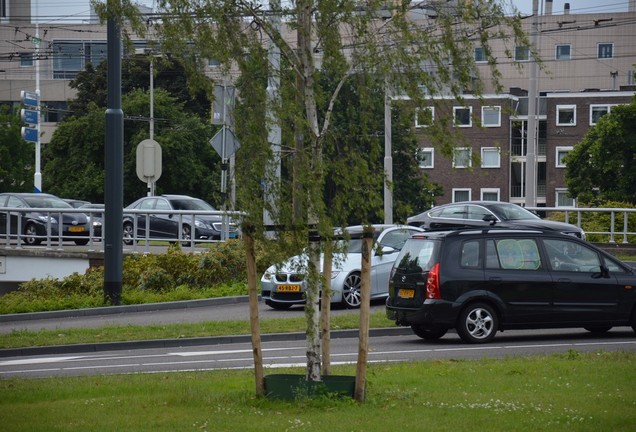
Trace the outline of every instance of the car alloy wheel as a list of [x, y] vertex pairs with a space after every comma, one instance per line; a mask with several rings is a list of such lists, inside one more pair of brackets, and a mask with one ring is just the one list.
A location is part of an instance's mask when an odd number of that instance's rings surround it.
[[347, 308], [356, 308], [360, 307], [361, 299], [361, 294], [360, 290], [361, 286], [361, 275], [355, 272], [348, 275], [345, 280], [343, 286], [342, 294], [343, 302]]
[[29, 223], [25, 227], [23, 240], [25, 244], [32, 246], [40, 244], [42, 240], [37, 237], [37, 229], [35, 224]]
[[124, 224], [123, 229], [124, 244], [128, 245], [132, 245], [134, 242], [134, 229], [133, 224], [128, 222]]
[[484, 303], [473, 303], [464, 308], [460, 315], [457, 330], [459, 335], [465, 342], [472, 343], [485, 343], [491, 341], [495, 336], [499, 326], [497, 314], [492, 307]]

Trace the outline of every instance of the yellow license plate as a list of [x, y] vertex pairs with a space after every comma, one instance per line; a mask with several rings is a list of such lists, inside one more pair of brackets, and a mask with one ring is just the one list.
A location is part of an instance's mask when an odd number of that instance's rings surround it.
[[277, 290], [279, 291], [277, 292], [300, 292], [301, 290], [301, 286], [299, 285], [279, 285]]
[[84, 227], [80, 226], [71, 226], [70, 228], [69, 226], [69, 231], [72, 232], [84, 232]]
[[414, 298], [415, 290], [413, 289], [400, 289], [398, 295], [401, 298]]

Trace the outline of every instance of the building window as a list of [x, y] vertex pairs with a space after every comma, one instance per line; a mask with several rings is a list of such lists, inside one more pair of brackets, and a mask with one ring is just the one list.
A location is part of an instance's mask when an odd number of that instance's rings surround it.
[[53, 69], [53, 79], [71, 79], [76, 77], [79, 72], [85, 69], [86, 64], [90, 63], [94, 66], [98, 65], [107, 58], [107, 42], [76, 41], [55, 41], [52, 45]]
[[417, 108], [415, 114], [415, 128], [427, 127], [433, 124], [434, 118], [434, 107], [423, 107], [421, 108]]
[[557, 146], [556, 149], [556, 167], [559, 168], [565, 168], [566, 166], [564, 159], [567, 154], [573, 150], [573, 146]]
[[457, 107], [453, 107], [454, 125], [461, 127], [472, 127], [472, 107]]
[[425, 147], [423, 148], [419, 148], [416, 153], [416, 157], [417, 159], [419, 168], [425, 169], [429, 169], [434, 168], [434, 148], [430, 147]]
[[501, 106], [483, 106], [482, 109], [482, 126], [487, 127], [501, 127]]
[[613, 58], [613, 43], [599, 43], [598, 46], [598, 58], [600, 59]]
[[453, 153], [453, 157], [452, 166], [455, 168], [467, 168], [472, 166], [471, 148], [467, 147], [459, 147], [454, 149]]
[[576, 205], [576, 201], [568, 195], [568, 193], [567, 189], [556, 189], [556, 206], [559, 207], [575, 207]]
[[457, 202], [470, 201], [471, 199], [471, 189], [469, 188], [453, 188], [452, 190], [453, 202]]
[[606, 114], [610, 112], [610, 105], [605, 104], [603, 105], [590, 105], [590, 125], [596, 125], [600, 118]]
[[20, 62], [20, 67], [32, 67], [34, 64], [34, 60], [33, 53], [29, 52], [21, 52], [20, 54], [19, 52]]
[[500, 201], [500, 189], [498, 188], [483, 188], [480, 190], [481, 200], [484, 201]]
[[484, 50], [482, 47], [476, 47], [474, 50], [474, 58], [475, 62], [480, 63], [486, 62], [487, 61]]
[[500, 168], [500, 149], [497, 147], [481, 147], [481, 168]]
[[562, 45], [556, 45], [556, 52], [555, 56], [556, 60], [570, 60], [571, 58], [571, 45], [569, 44], [564, 44]]
[[217, 59], [208, 59], [208, 66], [212, 68], [217, 68], [221, 66], [221, 62]]
[[525, 46], [516, 46], [515, 49], [515, 55], [514, 60], [517, 61], [528, 61], [529, 59], [529, 48]]
[[556, 122], [557, 126], [576, 126], [576, 105], [557, 105], [557, 117]]

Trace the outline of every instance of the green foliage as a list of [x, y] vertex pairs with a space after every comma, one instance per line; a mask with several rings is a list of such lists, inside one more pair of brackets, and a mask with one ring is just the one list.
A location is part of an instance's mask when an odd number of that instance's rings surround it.
[[581, 202], [608, 201], [626, 201], [636, 205], [636, 98], [628, 105], [613, 106], [611, 111], [600, 119], [597, 124], [589, 129], [585, 136], [564, 159], [566, 166], [566, 183], [568, 187], [569, 194]]
[[29, 192], [33, 191], [34, 162], [34, 144], [23, 140], [21, 136], [21, 128], [22, 124], [18, 112], [11, 113], [8, 106], [2, 105], [0, 108], [0, 192]]

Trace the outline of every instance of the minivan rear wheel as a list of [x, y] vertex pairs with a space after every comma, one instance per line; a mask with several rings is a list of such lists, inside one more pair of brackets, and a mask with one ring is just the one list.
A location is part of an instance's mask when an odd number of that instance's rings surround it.
[[435, 326], [427, 326], [423, 325], [413, 324], [412, 323], [411, 328], [415, 335], [423, 339], [428, 340], [436, 340], [442, 337], [447, 333], [448, 329], [443, 327]]
[[466, 343], [483, 343], [490, 342], [495, 336], [499, 326], [499, 319], [495, 311], [490, 305], [483, 303], [474, 303], [465, 307], [460, 314], [457, 329], [459, 335]]

